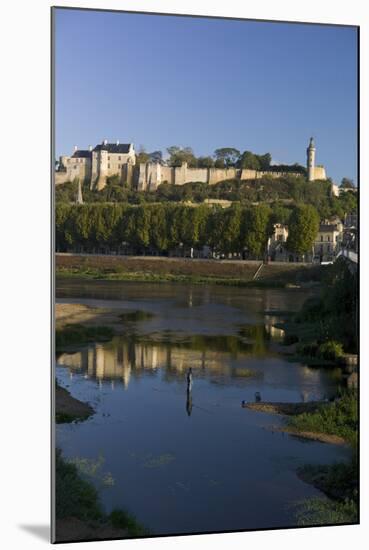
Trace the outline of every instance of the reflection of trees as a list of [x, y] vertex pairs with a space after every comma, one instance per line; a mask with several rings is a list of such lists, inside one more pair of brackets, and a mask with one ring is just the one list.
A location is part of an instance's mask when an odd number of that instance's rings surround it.
[[[197, 335], [189, 337], [182, 341], [172, 340], [167, 333], [164, 342], [153, 342], [148, 339], [143, 340], [134, 335], [127, 337], [116, 337], [108, 343], [95, 345], [72, 354], [62, 354], [58, 360], [58, 364], [66, 366], [73, 372], [79, 372], [87, 377], [100, 381], [105, 380], [121, 380], [125, 388], [129, 384], [131, 377], [140, 378], [143, 374], [155, 376], [158, 369], [162, 371], [163, 379], [168, 382], [185, 382], [185, 373], [191, 366], [195, 376], [204, 378], [211, 375], [211, 380], [218, 383], [224, 383], [226, 379], [233, 378], [239, 380], [246, 379], [250, 374], [249, 370], [240, 366], [232, 365], [232, 358], [243, 359], [247, 362], [248, 357], [265, 354], [265, 328], [261, 325], [256, 327], [242, 327], [242, 336], [219, 336]], [[247, 337], [247, 342], [243, 341]]]
[[239, 335], [251, 342], [249, 343], [252, 355], [264, 355], [266, 351], [266, 343], [269, 339], [269, 335], [266, 330], [264, 325], [247, 325], [242, 327], [239, 331]]

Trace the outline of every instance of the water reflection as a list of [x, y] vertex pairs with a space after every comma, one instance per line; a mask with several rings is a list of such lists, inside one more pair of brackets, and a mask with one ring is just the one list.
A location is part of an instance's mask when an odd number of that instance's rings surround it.
[[[112, 381], [120, 380], [127, 389], [132, 376], [138, 379], [143, 373], [155, 375], [157, 369], [163, 369], [164, 379], [169, 382], [173, 380], [187, 381], [187, 390], [191, 393], [193, 381], [193, 370], [197, 378], [207, 374], [218, 375], [220, 383], [221, 378], [246, 378], [253, 374], [257, 376], [257, 372], [251, 374], [248, 368], [233, 364], [230, 360], [231, 353], [234, 357], [235, 349], [234, 345], [230, 346], [231, 351], [226, 352], [200, 349], [188, 349], [189, 344], [171, 344], [167, 342], [162, 344], [142, 343], [116, 336], [111, 342], [102, 344], [97, 343], [74, 353], [64, 353], [59, 356], [57, 362], [58, 364], [69, 368], [71, 378], [76, 371], [85, 377], [95, 379], [99, 382], [106, 380]], [[248, 358], [241, 353], [244, 361]]]
[[[261, 389], [268, 387], [268, 393], [262, 396], [264, 400], [271, 400], [270, 391], [279, 391], [280, 386], [293, 388], [296, 393], [296, 400], [306, 401], [319, 398], [329, 397], [335, 394], [341, 378], [340, 371], [333, 369], [328, 371], [288, 362], [279, 356], [268, 351], [268, 339], [264, 339], [264, 327], [244, 327], [240, 332], [240, 336], [197, 336], [179, 338], [169, 337], [168, 333], [145, 336], [142, 342], [137, 336], [115, 337], [110, 342], [101, 344], [97, 343], [84, 348], [77, 352], [60, 354], [57, 364], [68, 368], [70, 378], [77, 373], [88, 379], [96, 380], [101, 388], [104, 381], [109, 381], [113, 391], [115, 382], [127, 389], [133, 379], [138, 381], [142, 378], [155, 378], [156, 382], [180, 384], [186, 392], [186, 412], [190, 416], [192, 409], [192, 390], [193, 380], [206, 380], [221, 387], [236, 385], [240, 387], [255, 386], [252, 394], [256, 402], [261, 400]], [[252, 344], [251, 335], [255, 338]]]
[[120, 282], [60, 282], [58, 293], [95, 307], [114, 306], [129, 312], [122, 321], [127, 333], [106, 343], [89, 345], [58, 357], [57, 375], [60, 384], [67, 387], [76, 398], [92, 403], [96, 411], [91, 420], [78, 424], [62, 424], [57, 426], [57, 441], [66, 457], [80, 456], [97, 457], [101, 451], [106, 458], [106, 466], [114, 478], [116, 484], [100, 494], [106, 511], [127, 507], [154, 534], [166, 534], [237, 529], [281, 527], [295, 524], [291, 503], [317, 494], [315, 488], [302, 482], [295, 475], [296, 468], [306, 463], [319, 464], [332, 462], [346, 456], [343, 448], [312, 442], [305, 443], [265, 428], [283, 422], [278, 416], [271, 417], [240, 407], [241, 401], [252, 402], [260, 396], [261, 401], [292, 402], [317, 399], [336, 394], [341, 381], [339, 371], [309, 368], [299, 363], [291, 363], [276, 350], [284, 332], [274, 326], [276, 311], [298, 309], [307, 292], [216, 287], [189, 287], [177, 285], [124, 284]]
[[192, 389], [188, 389], [190, 388], [188, 386], [186, 394], [187, 395], [186, 400], [186, 409], [188, 416], [191, 416], [193, 404], [192, 399]]

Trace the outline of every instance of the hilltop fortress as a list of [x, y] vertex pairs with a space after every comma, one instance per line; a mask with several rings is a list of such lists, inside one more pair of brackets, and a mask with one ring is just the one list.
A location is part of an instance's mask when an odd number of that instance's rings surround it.
[[[89, 150], [80, 150], [75, 146], [72, 156], [60, 156], [59, 165], [55, 173], [55, 183], [59, 184], [73, 181], [77, 179], [82, 182], [88, 181], [91, 189], [102, 190], [105, 186], [107, 177], [117, 175], [122, 183], [126, 183], [139, 191], [155, 191], [161, 183], [165, 182], [177, 185], [183, 185], [190, 182], [200, 182], [212, 185], [228, 179], [251, 180], [259, 179], [265, 176], [276, 178], [288, 175], [302, 176], [300, 172], [278, 170], [278, 166], [273, 166], [268, 170], [261, 171], [241, 168], [190, 168], [185, 162], [180, 166], [173, 167], [157, 162], [136, 163], [136, 155], [133, 144], [108, 143], [106, 139], [100, 144], [93, 149], [90, 145]], [[327, 180], [324, 166], [315, 164], [315, 158], [316, 150], [313, 138], [311, 138], [307, 150], [307, 159], [306, 168], [308, 181], [321, 180]]]

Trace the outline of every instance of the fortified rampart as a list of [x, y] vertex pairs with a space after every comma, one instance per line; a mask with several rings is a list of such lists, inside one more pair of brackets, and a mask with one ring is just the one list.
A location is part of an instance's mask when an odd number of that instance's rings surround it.
[[[105, 139], [102, 144], [98, 144], [93, 150], [91, 145], [88, 150], [79, 150], [76, 145], [72, 156], [60, 156], [59, 168], [55, 173], [55, 183], [59, 184], [73, 181], [77, 179], [82, 182], [89, 182], [91, 189], [103, 190], [108, 176], [118, 176], [120, 182], [141, 191], [156, 191], [159, 185], [165, 182], [175, 185], [182, 185], [192, 182], [199, 182], [211, 185], [228, 179], [255, 180], [266, 176], [274, 179], [289, 175], [302, 176], [301, 172], [283, 171], [283, 165], [279, 172], [277, 166], [265, 171], [235, 168], [217, 168], [213, 167], [197, 168], [188, 167], [186, 161], [180, 166], [169, 166], [159, 163], [151, 162], [136, 164], [136, 156], [133, 144], [108, 143]], [[312, 137], [307, 152], [307, 181], [322, 180], [327, 179], [324, 167], [320, 165], [315, 165], [315, 146]]]
[[247, 169], [227, 168], [223, 169], [219, 168], [189, 168], [186, 162], [181, 165], [183, 166], [175, 167], [162, 166], [158, 163], [145, 163], [135, 167], [135, 175], [134, 180], [137, 190], [142, 191], [155, 191], [161, 183], [165, 182], [176, 185], [182, 185], [192, 182], [199, 182], [213, 185], [219, 182], [230, 179], [251, 180], [259, 179], [266, 176], [273, 178], [277, 178], [288, 175], [301, 176], [300, 172], [294, 172], [260, 171]]

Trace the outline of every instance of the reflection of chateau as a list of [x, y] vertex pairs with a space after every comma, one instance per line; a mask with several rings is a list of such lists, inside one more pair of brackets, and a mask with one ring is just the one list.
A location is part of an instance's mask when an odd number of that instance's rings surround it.
[[154, 371], [159, 368], [165, 368], [164, 375], [166, 379], [183, 379], [190, 365], [194, 371], [204, 369], [209, 373], [224, 376], [242, 375], [242, 368], [234, 369], [224, 361], [224, 352], [198, 351], [160, 345], [149, 345], [137, 343], [130, 343], [124, 340], [117, 340], [114, 345], [105, 345], [97, 344], [92, 348], [85, 349], [72, 354], [64, 353], [58, 359], [58, 364], [68, 367], [73, 372], [77, 371], [97, 380], [122, 380], [124, 387], [128, 386], [131, 376], [139, 377], [143, 370]]

